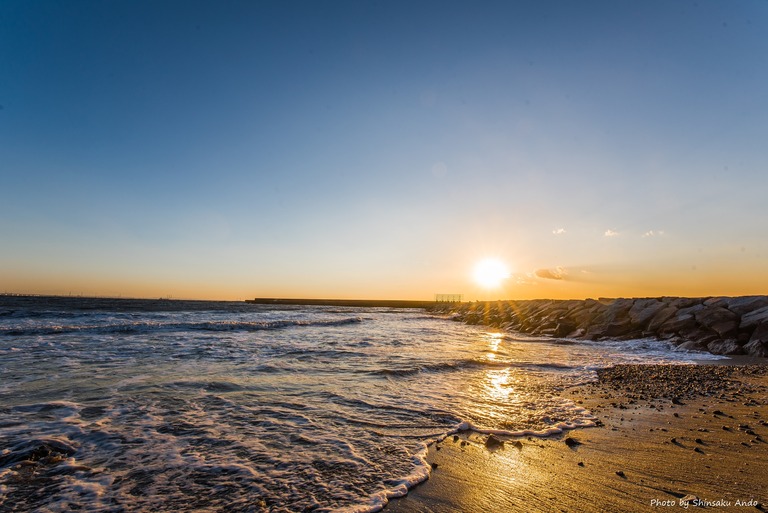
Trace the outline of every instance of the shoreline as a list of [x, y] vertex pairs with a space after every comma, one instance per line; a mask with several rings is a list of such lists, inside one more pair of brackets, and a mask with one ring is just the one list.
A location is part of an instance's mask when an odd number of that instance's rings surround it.
[[618, 511], [654, 511], [700, 505], [720, 511], [768, 511], [768, 488], [764, 485], [768, 469], [768, 365], [623, 365], [602, 370], [598, 382], [567, 389], [563, 395], [591, 411], [597, 420], [598, 427], [579, 428], [548, 437], [498, 437], [489, 443], [489, 435], [467, 431], [430, 445], [426, 460], [433, 468], [429, 479], [410, 490], [406, 497], [392, 499], [384, 509], [386, 513], [450, 513], [494, 511]]

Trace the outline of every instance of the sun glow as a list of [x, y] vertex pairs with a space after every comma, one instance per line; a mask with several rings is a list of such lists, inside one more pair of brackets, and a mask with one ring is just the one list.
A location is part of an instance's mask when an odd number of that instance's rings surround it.
[[487, 258], [477, 263], [474, 268], [473, 275], [474, 281], [479, 285], [485, 288], [496, 288], [500, 286], [502, 282], [510, 276], [510, 272], [506, 265], [501, 260], [494, 258]]

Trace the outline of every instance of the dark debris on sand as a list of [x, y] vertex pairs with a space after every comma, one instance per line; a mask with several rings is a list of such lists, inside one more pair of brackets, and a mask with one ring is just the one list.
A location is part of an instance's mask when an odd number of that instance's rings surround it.
[[599, 382], [603, 385], [625, 393], [631, 398], [648, 399], [659, 399], [664, 398], [672, 400], [674, 404], [679, 404], [681, 399], [720, 394], [738, 394], [744, 392], [755, 392], [754, 387], [748, 383], [742, 382], [741, 377], [768, 375], [768, 366], [757, 365], [741, 366], [711, 365], [618, 365], [598, 371]]

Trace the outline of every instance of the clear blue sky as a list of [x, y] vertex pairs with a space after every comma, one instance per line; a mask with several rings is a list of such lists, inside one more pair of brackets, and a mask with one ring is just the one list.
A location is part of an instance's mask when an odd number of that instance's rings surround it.
[[[0, 291], [220, 298], [268, 296], [426, 298], [437, 292], [464, 293], [466, 297], [577, 297], [607, 295], [768, 293], [768, 1], [357, 2], [3, 1], [0, 10]], [[470, 277], [473, 262], [488, 255], [502, 259], [514, 273], [500, 290], [481, 291]]]

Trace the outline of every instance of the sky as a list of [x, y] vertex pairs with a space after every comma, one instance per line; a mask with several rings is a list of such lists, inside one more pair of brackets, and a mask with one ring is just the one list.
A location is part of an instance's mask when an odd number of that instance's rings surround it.
[[[48, 1], [4, 0], [0, 5], [0, 292], [241, 300], [254, 297], [432, 299], [436, 293], [462, 294], [465, 300], [496, 299], [768, 294], [768, 2], [762, 0], [710, 1], [657, 0], [452, 2], [448, 1]], [[474, 263], [492, 256], [507, 265], [510, 275], [496, 288], [483, 288], [471, 278]]]

